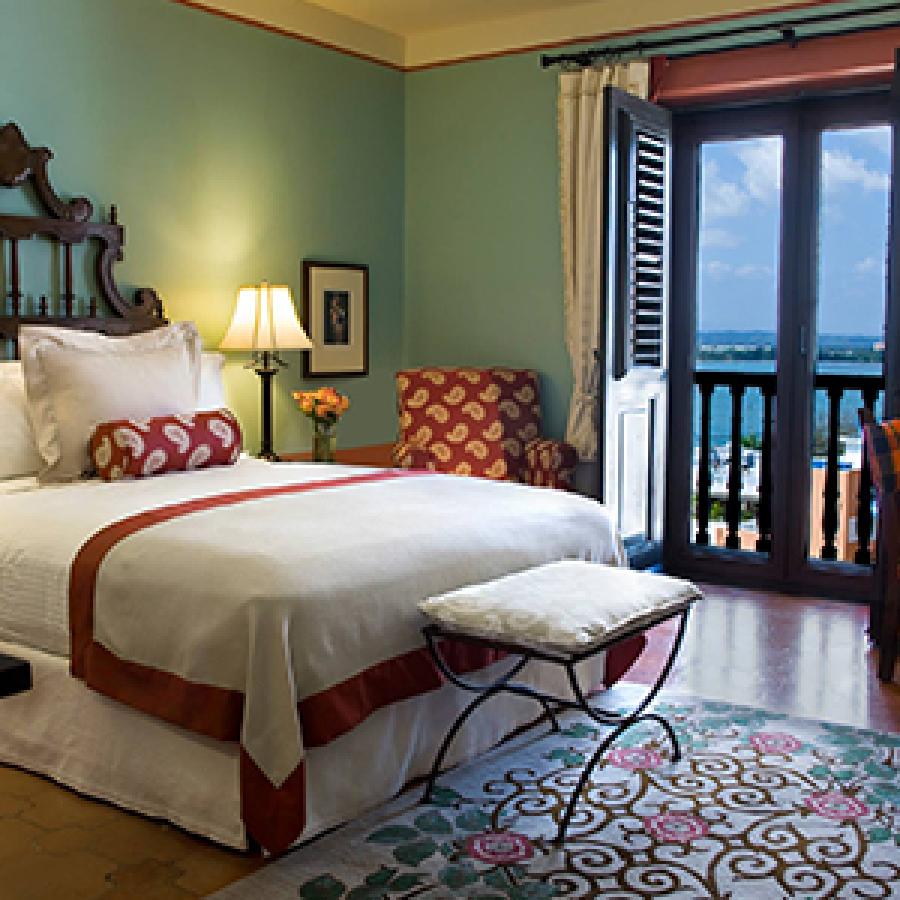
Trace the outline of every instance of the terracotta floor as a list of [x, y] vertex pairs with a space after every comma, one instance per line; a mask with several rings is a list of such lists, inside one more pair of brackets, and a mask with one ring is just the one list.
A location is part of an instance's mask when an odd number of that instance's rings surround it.
[[[900, 731], [900, 687], [882, 685], [874, 675], [873, 657], [865, 637], [866, 611], [863, 607], [821, 600], [751, 592], [714, 587], [694, 612], [683, 651], [668, 684], [671, 688], [713, 698], [888, 731]], [[164, 900], [201, 897], [259, 867], [259, 860], [224, 850], [172, 828], [81, 797], [46, 780], [0, 766], [0, 899], [7, 900]], [[661, 628], [651, 636], [651, 646], [629, 678], [652, 681], [673, 629]]]
[[[885, 685], [875, 675], [876, 654], [870, 647], [866, 633], [869, 609], [862, 605], [815, 598], [782, 595], [709, 585], [705, 597], [693, 610], [683, 648], [667, 682], [667, 688], [799, 716], [894, 732], [900, 731], [900, 684]], [[653, 682], [667, 654], [676, 625], [667, 623], [651, 632], [649, 647], [627, 677], [631, 681]]]

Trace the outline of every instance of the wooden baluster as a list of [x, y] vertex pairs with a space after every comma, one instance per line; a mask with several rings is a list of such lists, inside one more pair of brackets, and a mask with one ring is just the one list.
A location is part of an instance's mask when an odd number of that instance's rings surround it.
[[67, 318], [73, 318], [73, 274], [72, 270], [73, 266], [73, 250], [71, 242], [64, 245], [64, 290], [63, 294], [64, 308], [64, 316]]
[[21, 312], [21, 303], [22, 297], [20, 280], [19, 248], [17, 239], [10, 239], [10, 277], [11, 289], [10, 294], [12, 302], [12, 316], [19, 316]]
[[39, 316], [44, 317], [49, 317], [49, 306], [47, 297], [41, 294], [39, 302], [38, 311]]
[[97, 317], [97, 301], [95, 296], [91, 296], [89, 300], [89, 304], [88, 313], [89, 317], [93, 319]]
[[732, 421], [728, 492], [726, 507], [727, 530], [726, 547], [730, 549], [740, 549], [740, 533], [742, 477], [741, 457], [742, 419], [742, 402], [744, 391], [744, 385], [736, 382], [731, 385], [732, 401]]
[[[870, 565], [872, 561], [870, 546], [872, 530], [872, 516], [871, 512], [872, 494], [872, 475], [869, 463], [868, 448], [864, 440], [858, 494], [857, 527], [857, 540], [858, 544], [854, 559], [857, 564], [864, 565]], [[873, 415], [878, 393], [877, 386], [863, 388], [863, 407]]]
[[831, 385], [828, 389], [828, 426], [827, 449], [827, 466], [824, 493], [823, 528], [823, 545], [820, 558], [827, 560], [837, 560], [837, 550], [835, 541], [838, 528], [839, 472], [839, 445], [840, 403], [843, 393], [843, 387]]
[[761, 386], [764, 406], [763, 415], [763, 433], [762, 437], [758, 513], [758, 537], [756, 548], [759, 552], [771, 553], [772, 545], [771, 533], [772, 523], [772, 488], [773, 422], [773, 404], [775, 385], [774, 381]]
[[702, 545], [709, 545], [710, 483], [711, 479], [710, 464], [711, 442], [711, 400], [715, 385], [713, 381], [703, 381], [699, 386], [701, 405], [701, 425], [699, 466], [697, 492], [697, 526], [696, 543]]

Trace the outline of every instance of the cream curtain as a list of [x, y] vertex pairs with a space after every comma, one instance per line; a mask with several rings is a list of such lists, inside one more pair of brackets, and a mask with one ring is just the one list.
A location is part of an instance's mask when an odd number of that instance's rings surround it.
[[581, 461], [594, 461], [597, 454], [596, 402], [602, 373], [593, 355], [603, 338], [604, 296], [604, 241], [605, 223], [601, 221], [604, 189], [603, 157], [604, 119], [603, 88], [612, 84], [646, 100], [649, 86], [649, 65], [642, 60], [633, 62], [561, 72], [559, 77], [558, 122], [560, 165], [562, 240], [566, 343], [571, 362], [574, 382], [567, 427], [566, 439], [575, 446]]

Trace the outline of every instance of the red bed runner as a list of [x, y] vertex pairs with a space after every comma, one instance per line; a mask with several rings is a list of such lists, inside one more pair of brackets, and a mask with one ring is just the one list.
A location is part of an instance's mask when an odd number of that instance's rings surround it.
[[[69, 605], [71, 645], [71, 673], [94, 690], [158, 718], [219, 740], [239, 742], [243, 712], [243, 695], [238, 691], [192, 682], [171, 673], [121, 659], [94, 640], [93, 629], [95, 591], [99, 568], [108, 553], [121, 541], [142, 530], [196, 512], [285, 495], [392, 480], [417, 474], [390, 470], [325, 480], [251, 489], [177, 503], [133, 515], [101, 529], [84, 544], [74, 560], [70, 578]], [[380, 708], [440, 688], [444, 680], [424, 646], [373, 665], [352, 677], [300, 702], [299, 713], [305, 747], [322, 746], [351, 730]], [[242, 817], [249, 835], [264, 848], [274, 854], [288, 849], [305, 828], [305, 767], [302, 762], [280, 788], [276, 788], [241, 747], [240, 768]], [[504, 657], [502, 652], [470, 643], [445, 641], [442, 654], [454, 671], [461, 675], [487, 666]], [[607, 686], [617, 680], [642, 651], [645, 642], [642, 636], [611, 649], [607, 657]]]

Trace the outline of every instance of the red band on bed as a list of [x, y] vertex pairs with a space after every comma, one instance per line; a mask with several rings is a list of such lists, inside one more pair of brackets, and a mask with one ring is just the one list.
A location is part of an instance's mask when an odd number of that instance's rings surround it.
[[[200, 511], [285, 495], [417, 476], [412, 472], [385, 471], [326, 480], [247, 490], [191, 500], [143, 512], [114, 523], [93, 535], [78, 552], [71, 570], [69, 593], [72, 673], [96, 691], [163, 720], [216, 739], [239, 741], [243, 709], [243, 695], [236, 691], [190, 681], [173, 674], [117, 657], [94, 639], [94, 599], [99, 569], [106, 556], [118, 543], [143, 529]], [[321, 746], [352, 729], [381, 707], [439, 688], [444, 681], [424, 647], [374, 665], [349, 679], [302, 701], [299, 710], [306, 746]], [[241, 755], [241, 811], [248, 833], [271, 853], [287, 849], [302, 832], [305, 822], [305, 788], [303, 763], [279, 789], [272, 785], [242, 748]], [[461, 674], [481, 668], [501, 658], [494, 650], [447, 644], [444, 651], [449, 664]]]
[[[91, 537], [79, 551], [72, 566], [69, 593], [72, 675], [81, 679], [92, 689], [148, 714], [215, 739], [231, 741], [240, 740], [244, 696], [238, 691], [192, 682], [171, 673], [122, 659], [94, 640], [94, 602], [98, 571], [105, 557], [120, 541], [146, 528], [201, 511], [285, 495], [422, 475], [414, 472], [383, 471], [327, 480], [253, 489], [196, 499], [143, 512], [109, 525]], [[356, 727], [371, 714], [388, 705], [435, 690], [444, 682], [426, 648], [422, 647], [373, 665], [348, 679], [299, 702], [299, 714], [306, 747], [323, 746]], [[305, 766], [302, 762], [279, 789], [273, 786], [242, 747], [240, 761], [242, 817], [248, 833], [266, 850], [276, 854], [289, 848], [305, 828]], [[503, 658], [503, 652], [470, 643], [447, 641], [442, 644], [442, 654], [452, 670], [462, 675], [485, 667]], [[613, 683], [640, 653], [643, 643], [627, 642], [609, 650], [606, 685]]]
[[418, 473], [387, 470], [378, 472], [301, 483], [249, 489], [189, 500], [145, 511], [110, 524], [93, 535], [82, 547], [76, 556], [71, 569], [69, 600], [71, 646], [71, 672], [76, 677], [85, 678], [87, 656], [93, 641], [94, 594], [100, 564], [113, 547], [126, 538], [146, 528], [197, 512], [281, 496], [414, 476]]

